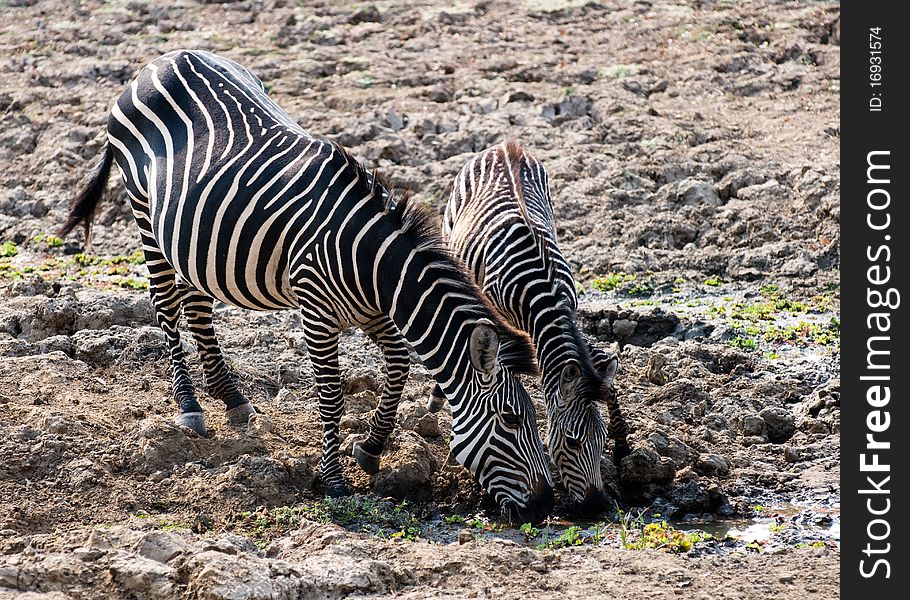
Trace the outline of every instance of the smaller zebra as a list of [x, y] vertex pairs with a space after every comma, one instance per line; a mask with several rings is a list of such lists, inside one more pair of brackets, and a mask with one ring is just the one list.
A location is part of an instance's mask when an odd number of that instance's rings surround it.
[[[572, 270], [558, 249], [547, 172], [541, 163], [514, 141], [507, 141], [476, 156], [458, 174], [445, 212], [443, 232], [451, 249], [467, 264], [485, 295], [512, 325], [530, 334], [535, 343], [548, 413], [550, 454], [579, 513], [601, 512], [607, 502], [599, 463], [606, 443], [607, 428], [597, 404], [604, 403], [610, 414], [609, 432], [614, 442], [613, 456], [616, 462], [629, 453], [626, 424], [619, 407], [613, 382], [618, 366], [618, 358], [598, 348], [580, 332], [576, 324], [577, 296]], [[440, 407], [441, 391], [437, 389], [429, 403], [431, 410]]]

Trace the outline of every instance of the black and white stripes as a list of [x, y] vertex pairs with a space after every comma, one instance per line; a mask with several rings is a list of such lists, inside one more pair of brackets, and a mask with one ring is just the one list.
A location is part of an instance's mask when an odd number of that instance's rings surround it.
[[536, 344], [549, 420], [549, 451], [564, 484], [583, 511], [601, 509], [605, 500], [600, 466], [607, 430], [597, 404], [602, 401], [609, 407], [615, 457], [626, 453], [625, 425], [616, 402], [612, 381], [617, 367], [616, 357], [606, 357], [583, 337], [575, 323], [577, 297], [571, 269], [558, 249], [547, 173], [542, 164], [514, 142], [506, 142], [481, 153], [465, 165], [457, 177], [445, 213], [443, 230], [453, 251], [463, 259], [492, 303], [513, 325], [529, 333]]
[[417, 204], [393, 200], [387, 187], [338, 146], [307, 134], [265, 94], [262, 83], [241, 65], [205, 52], [177, 51], [163, 56], [144, 68], [112, 109], [108, 124], [108, 143], [99, 169], [75, 202], [64, 232], [84, 222], [88, 227], [111, 164], [116, 164], [128, 191], [149, 268], [151, 297], [170, 349], [179, 421], [204, 433], [204, 418], [187, 371], [177, 326], [181, 308], [199, 348], [210, 393], [225, 402], [230, 419], [243, 423], [252, 411], [224, 363], [211, 324], [212, 299], [255, 310], [299, 308], [303, 315], [305, 339], [314, 367], [323, 431], [322, 477], [331, 494], [347, 493], [338, 458], [338, 425], [344, 407], [338, 361], [338, 337], [345, 326], [362, 327], [381, 348], [388, 364], [388, 379], [366, 440], [355, 447], [355, 456], [364, 470], [375, 472], [409, 369], [408, 345], [433, 374], [453, 407], [452, 451], [515, 521], [539, 521], [553, 509], [553, 495], [546, 457], [536, 428], [533, 404], [515, 375], [535, 371], [532, 344], [495, 314], [467, 274], [442, 245], [432, 220]]

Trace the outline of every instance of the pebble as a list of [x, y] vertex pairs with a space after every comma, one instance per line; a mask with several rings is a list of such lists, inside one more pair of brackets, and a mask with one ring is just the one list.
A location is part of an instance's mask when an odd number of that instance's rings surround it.
[[458, 540], [459, 544], [463, 544], [470, 543], [474, 541], [474, 534], [472, 530], [468, 529], [463, 529], [458, 531]]

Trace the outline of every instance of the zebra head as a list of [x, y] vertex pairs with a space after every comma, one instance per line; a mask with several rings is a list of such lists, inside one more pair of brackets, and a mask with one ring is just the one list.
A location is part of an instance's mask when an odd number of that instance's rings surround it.
[[595, 366], [589, 361], [567, 361], [559, 373], [557, 385], [550, 386], [555, 396], [547, 401], [550, 425], [548, 448], [564, 486], [572, 500], [571, 511], [581, 515], [599, 514], [606, 509], [607, 497], [601, 471], [601, 462], [607, 438], [607, 426], [601, 413], [600, 404], [610, 402], [615, 396], [613, 381], [619, 363], [614, 356], [604, 364]]
[[451, 450], [454, 457], [471, 472], [474, 477], [501, 508], [506, 518], [513, 523], [540, 522], [552, 511], [554, 504], [552, 482], [542, 441], [538, 432], [534, 407], [517, 375], [535, 372], [533, 352], [527, 339], [513, 332], [502, 332], [489, 319], [477, 320], [470, 336], [468, 351], [471, 372], [461, 398], [452, 403], [453, 415]]

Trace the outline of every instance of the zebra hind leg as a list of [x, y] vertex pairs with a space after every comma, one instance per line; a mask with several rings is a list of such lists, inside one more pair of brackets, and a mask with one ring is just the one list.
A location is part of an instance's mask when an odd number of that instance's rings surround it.
[[387, 369], [387, 377], [381, 398], [371, 417], [369, 433], [366, 439], [355, 443], [353, 447], [353, 454], [359, 466], [368, 474], [374, 474], [379, 471], [380, 457], [386, 442], [395, 425], [399, 402], [408, 376], [410, 364], [409, 351], [397, 327], [389, 319], [383, 318], [369, 332], [370, 337], [382, 349]]
[[245, 425], [250, 417], [255, 411], [247, 398], [239, 391], [235, 375], [226, 364], [216, 337], [213, 325], [213, 298], [181, 282], [186, 290], [183, 303], [183, 312], [189, 329], [198, 349], [203, 367], [207, 391], [211, 396], [224, 402], [226, 415], [231, 423], [237, 425]]
[[180, 412], [175, 416], [175, 422], [179, 425], [185, 426], [202, 436], [207, 434], [203, 410], [196, 398], [195, 391], [187, 366], [178, 327], [180, 312], [184, 291], [178, 287], [175, 272], [160, 252], [155, 249], [154, 241], [143, 236], [143, 248], [149, 273], [149, 288], [152, 302], [158, 323], [164, 334], [170, 357], [173, 381], [172, 386], [173, 396]]
[[442, 409], [447, 399], [438, 383], [436, 383], [432, 391], [430, 397], [427, 401], [426, 409], [430, 412], [435, 413]]

